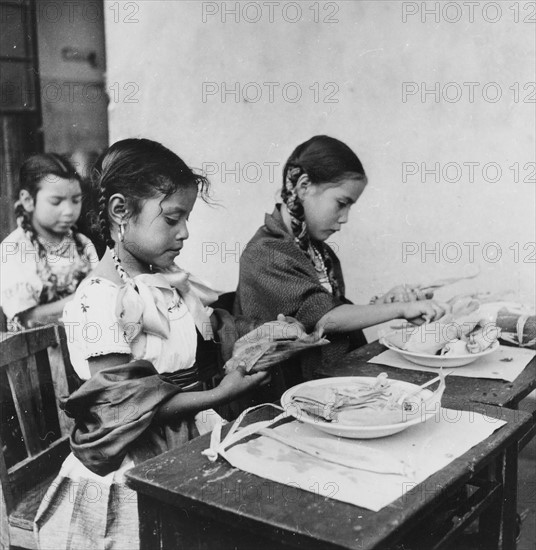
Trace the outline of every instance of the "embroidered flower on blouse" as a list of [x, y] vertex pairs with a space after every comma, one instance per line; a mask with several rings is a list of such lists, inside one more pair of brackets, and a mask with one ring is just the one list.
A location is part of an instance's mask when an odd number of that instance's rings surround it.
[[173, 299], [169, 307], [168, 308], [168, 312], [171, 312], [177, 309], [178, 309], [182, 302], [182, 299], [179, 297], [178, 299], [176, 298]]
[[83, 313], [86, 313], [90, 306], [83, 302], [85, 302], [87, 298], [87, 296], [85, 293], [80, 297], [81, 303], [80, 301], [80, 306]]

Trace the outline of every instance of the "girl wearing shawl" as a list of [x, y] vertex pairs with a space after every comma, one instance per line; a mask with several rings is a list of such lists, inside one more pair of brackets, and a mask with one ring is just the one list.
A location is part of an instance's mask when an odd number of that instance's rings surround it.
[[[361, 329], [397, 318], [403, 318], [420, 322], [425, 319], [431, 321], [442, 314], [441, 308], [416, 289], [399, 286], [380, 297], [375, 297], [369, 305], [354, 305], [345, 297], [345, 286], [339, 259], [325, 241], [347, 222], [350, 210], [366, 188], [367, 178], [358, 156], [346, 144], [327, 136], [315, 136], [295, 149], [286, 163], [283, 171], [282, 204], [277, 204], [272, 214], [266, 214], [264, 225], [258, 230], [245, 249], [240, 260], [240, 276], [234, 308], [235, 313], [267, 320], [279, 313], [294, 317], [304, 325], [307, 331], [316, 330], [326, 335], [332, 344], [310, 352], [303, 360], [304, 373], [285, 369], [286, 387], [304, 380], [301, 376], [311, 377], [316, 368], [334, 363], [349, 351], [366, 343]], [[276, 392], [281, 395], [282, 387]]]

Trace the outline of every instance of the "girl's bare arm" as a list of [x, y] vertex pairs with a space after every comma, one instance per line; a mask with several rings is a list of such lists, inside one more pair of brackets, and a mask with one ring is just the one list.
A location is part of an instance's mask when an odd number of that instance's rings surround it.
[[[257, 386], [269, 376], [266, 371], [248, 375], [238, 370], [227, 374], [216, 388], [204, 391], [181, 392], [172, 397], [160, 406], [157, 415], [157, 421], [162, 422], [174, 420], [178, 417], [191, 415], [230, 401]], [[89, 359], [90, 374], [93, 376], [104, 368], [108, 368], [127, 363], [131, 360], [131, 356], [124, 354], [110, 354], [103, 356], [93, 357]]]
[[325, 334], [347, 332], [372, 326], [398, 318], [403, 318], [417, 322], [432, 321], [444, 314], [444, 309], [433, 301], [427, 300], [426, 301], [400, 302], [372, 305], [358, 305], [346, 304], [337, 307], [325, 314], [316, 325], [316, 330], [320, 330]]
[[46, 304], [36, 306], [23, 312], [18, 314], [18, 316], [22, 324], [27, 328], [31, 328], [35, 326], [57, 322], [61, 318], [65, 304], [73, 299], [73, 294], [57, 301]]

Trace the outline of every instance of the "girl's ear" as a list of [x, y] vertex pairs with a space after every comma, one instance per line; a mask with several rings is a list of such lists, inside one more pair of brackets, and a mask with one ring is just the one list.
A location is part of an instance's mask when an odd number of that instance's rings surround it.
[[116, 193], [110, 197], [108, 204], [108, 214], [111, 221], [118, 225], [122, 222], [124, 222], [128, 214], [127, 209], [127, 203], [126, 199], [122, 193]]
[[30, 213], [34, 211], [35, 207], [35, 202], [33, 198], [30, 194], [26, 189], [24, 189], [20, 191], [19, 196], [19, 200], [23, 207], [26, 212]]
[[312, 184], [310, 180], [308, 175], [304, 173], [299, 178], [297, 182], [295, 187], [298, 198], [302, 201]]

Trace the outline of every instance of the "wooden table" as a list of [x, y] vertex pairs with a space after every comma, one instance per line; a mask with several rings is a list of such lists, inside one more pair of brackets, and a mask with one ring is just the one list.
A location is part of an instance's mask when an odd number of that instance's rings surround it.
[[[442, 405], [448, 408], [463, 408], [473, 404], [479, 404], [517, 409], [520, 401], [536, 388], [536, 356], [530, 362], [516, 379], [512, 382], [496, 379], [482, 379], [456, 376], [455, 371], [447, 379], [445, 392], [442, 399]], [[339, 364], [329, 369], [322, 370], [317, 374], [321, 377], [346, 376], [376, 376], [382, 372], [386, 372], [390, 378], [403, 380], [420, 385], [437, 375], [435, 373], [404, 369], [368, 362], [388, 348], [375, 341], [346, 355]], [[501, 536], [507, 544], [512, 544], [516, 537], [517, 495], [517, 469], [519, 452], [536, 434], [536, 425], [534, 417], [530, 428], [518, 443], [517, 451], [512, 447], [504, 457], [504, 475], [510, 479], [505, 489], [502, 523], [503, 532]]]
[[[479, 444], [394, 502], [378, 512], [374, 512], [299, 489], [276, 483], [233, 468], [220, 457], [216, 463], [209, 462], [200, 452], [209, 446], [209, 435], [197, 438], [181, 448], [165, 453], [130, 470], [127, 475], [128, 484], [138, 492], [142, 550], [183, 548], [209, 550], [213, 549], [268, 550], [291, 548], [322, 549], [385, 550], [418, 534], [419, 549], [446, 548], [450, 538], [479, 516], [483, 548], [489, 550], [498, 548], [513, 549], [516, 544], [509, 531], [501, 537], [500, 530], [504, 496], [515, 489], [516, 479], [502, 467], [508, 454], [517, 456], [518, 443], [530, 429], [533, 417], [523, 412], [475, 404], [473, 409], [507, 421], [506, 425]], [[432, 541], [421, 537], [444, 502], [468, 484], [478, 488], [465, 513], [443, 537], [436, 535]]]

